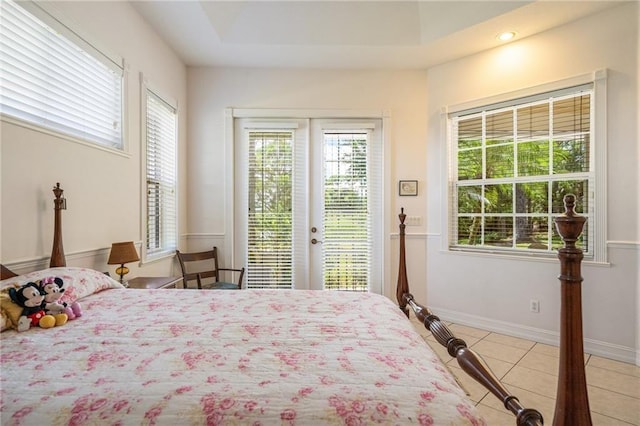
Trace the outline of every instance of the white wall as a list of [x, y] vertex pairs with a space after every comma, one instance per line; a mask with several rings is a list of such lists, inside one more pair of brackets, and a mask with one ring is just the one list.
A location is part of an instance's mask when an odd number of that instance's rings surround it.
[[[638, 145], [638, 4], [633, 2], [528, 39], [424, 71], [355, 71], [186, 68], [126, 2], [45, 2], [67, 16], [71, 26], [110, 51], [125, 58], [129, 70], [126, 98], [129, 155], [116, 155], [6, 123], [0, 122], [0, 260], [6, 264], [32, 269], [47, 264], [51, 250], [53, 227], [53, 185], [60, 181], [69, 203], [63, 214], [64, 246], [69, 265], [88, 266], [103, 270], [114, 270], [105, 264], [111, 242], [143, 239], [140, 217], [141, 184], [139, 71], [143, 71], [156, 87], [179, 102], [180, 235], [182, 247], [203, 246], [226, 239], [225, 194], [233, 185], [226, 180], [225, 147], [225, 108], [379, 109], [391, 111], [391, 217], [387, 218], [392, 234], [397, 231], [397, 214], [402, 206], [409, 215], [423, 217], [423, 226], [407, 228], [409, 280], [414, 293], [442, 317], [546, 340], [556, 339], [559, 307], [558, 263], [537, 262], [452, 254], [442, 251], [443, 166], [444, 137], [441, 132], [440, 108], [607, 68], [609, 72], [608, 240], [610, 266], [584, 265], [584, 305], [586, 346], [627, 361], [639, 352], [640, 327], [638, 279], [639, 248]], [[170, 260], [141, 266], [132, 265], [132, 275], [165, 275], [173, 270]], [[397, 197], [397, 179], [419, 179], [419, 197]], [[387, 286], [396, 284], [397, 240], [390, 235], [391, 255]], [[528, 302], [532, 297], [541, 301], [541, 314], [529, 314]], [[521, 52], [514, 63], [503, 61], [512, 50]]]
[[[450, 253], [442, 249], [446, 231], [442, 207], [446, 202], [446, 186], [444, 170], [446, 142], [440, 114], [442, 108], [593, 72], [600, 69], [608, 69], [607, 130], [608, 150], [607, 181], [608, 247], [609, 265], [583, 264], [583, 297], [585, 348], [593, 352], [635, 362], [638, 351], [638, 271], [637, 267], [639, 246], [638, 209], [639, 188], [638, 175], [638, 4], [633, 2], [514, 43], [430, 69], [428, 76], [427, 192], [427, 275], [429, 304], [445, 318], [471, 324], [477, 320], [486, 327], [545, 341], [557, 341], [560, 290], [558, 261], [518, 260], [488, 256]], [[529, 312], [529, 299], [540, 300], [540, 314]]]
[[[67, 199], [68, 209], [62, 212], [62, 225], [65, 255], [69, 266], [87, 266], [113, 273], [114, 267], [105, 265], [111, 242], [130, 240], [140, 243], [145, 235], [141, 225], [141, 193], [140, 72], [144, 72], [148, 79], [162, 92], [179, 101], [179, 150], [183, 176], [186, 138], [186, 68], [177, 57], [126, 2], [45, 2], [45, 6], [56, 10], [63, 15], [66, 24], [95, 43], [98, 47], [125, 59], [127, 72], [125, 108], [128, 127], [125, 135], [128, 154], [119, 155], [5, 122], [0, 122], [1, 200], [1, 263], [16, 267], [17, 272], [47, 266], [52, 247], [54, 210], [52, 187], [59, 181]], [[131, 275], [166, 275], [172, 271], [174, 262], [166, 260], [142, 266], [130, 263]], [[181, 198], [180, 211], [185, 212], [185, 200]], [[181, 221], [181, 234], [187, 228]]]
[[[426, 148], [423, 142], [426, 138], [426, 71], [395, 71], [291, 70], [194, 68], [188, 71], [189, 127], [188, 176], [189, 196], [189, 246], [198, 249], [223, 240], [227, 225], [226, 221], [225, 190], [233, 190], [232, 182], [226, 181], [225, 146], [225, 108], [247, 108], [389, 110], [391, 115], [390, 145], [391, 159], [390, 182], [393, 217], [387, 218], [392, 233], [397, 231], [399, 209], [404, 206], [408, 215], [424, 216], [426, 172], [425, 168]], [[424, 268], [424, 221], [422, 227], [410, 227], [406, 231], [415, 235], [408, 239], [409, 266], [416, 295], [424, 295], [425, 272]], [[397, 197], [397, 179], [418, 179], [420, 187], [418, 197]], [[389, 282], [396, 283], [397, 248], [392, 245]]]

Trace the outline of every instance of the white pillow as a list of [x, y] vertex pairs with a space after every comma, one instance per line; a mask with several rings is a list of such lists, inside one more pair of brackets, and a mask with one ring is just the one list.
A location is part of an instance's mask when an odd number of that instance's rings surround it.
[[49, 268], [29, 273], [0, 281], [0, 288], [15, 284], [22, 285], [28, 282], [35, 281], [48, 277], [60, 277], [63, 281], [64, 294], [58, 301], [70, 303], [106, 289], [117, 288], [126, 288], [117, 281], [103, 273], [89, 268], [69, 267], [58, 267], [54, 268]]

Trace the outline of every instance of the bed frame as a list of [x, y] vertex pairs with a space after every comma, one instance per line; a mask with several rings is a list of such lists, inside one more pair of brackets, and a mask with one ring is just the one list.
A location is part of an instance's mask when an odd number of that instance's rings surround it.
[[[559, 278], [561, 285], [560, 351], [556, 402], [553, 425], [576, 425], [587, 426], [592, 424], [587, 393], [583, 347], [581, 288], [581, 262], [583, 257], [582, 250], [576, 247], [576, 242], [582, 231], [586, 218], [575, 213], [575, 195], [564, 196], [565, 213], [555, 219], [557, 229], [565, 244], [558, 252], [561, 268]], [[431, 313], [428, 308], [416, 302], [409, 290], [406, 267], [404, 209], [400, 211], [400, 245], [399, 270], [396, 295], [400, 309], [409, 317], [409, 307], [438, 342], [446, 348], [449, 354], [456, 359], [463, 370], [503, 402], [505, 408], [516, 415], [516, 425], [543, 425], [542, 413], [534, 409], [523, 407], [515, 396], [511, 395], [490, 370], [489, 366], [461, 339], [457, 338], [439, 318]]]
[[[581, 299], [581, 262], [583, 257], [582, 250], [576, 247], [576, 242], [587, 219], [575, 213], [575, 196], [568, 195], [564, 197], [565, 213], [556, 218], [557, 229], [565, 244], [558, 252], [561, 268], [559, 279], [561, 283], [561, 310], [559, 370], [556, 402], [553, 425], [576, 425], [587, 426], [592, 424], [588, 400], [583, 354], [582, 314]], [[400, 210], [399, 269], [396, 295], [400, 309], [409, 317], [409, 308], [453, 358], [456, 358], [461, 368], [504, 403], [505, 408], [516, 416], [516, 424], [520, 426], [544, 425], [542, 414], [535, 409], [523, 407], [518, 398], [510, 394], [480, 357], [461, 339], [457, 338], [439, 318], [431, 313], [428, 308], [415, 301], [414, 297], [409, 290], [406, 266], [404, 208]], [[60, 210], [64, 209], [63, 191], [58, 182], [54, 188], [55, 200], [55, 217], [54, 240], [50, 266], [66, 266], [62, 244]], [[1, 265], [2, 279], [17, 275]]]
[[55, 196], [54, 203], [54, 210], [55, 214], [54, 225], [54, 235], [52, 253], [49, 267], [57, 267], [66, 266], [66, 261], [63, 247], [61, 211], [66, 209], [66, 200], [63, 196], [64, 190], [60, 187], [60, 183], [57, 183], [53, 190]]

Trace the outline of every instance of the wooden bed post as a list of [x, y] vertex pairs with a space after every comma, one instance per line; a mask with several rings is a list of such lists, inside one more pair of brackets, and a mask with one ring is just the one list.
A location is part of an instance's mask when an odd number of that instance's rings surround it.
[[409, 293], [406, 265], [405, 240], [405, 230], [406, 226], [404, 223], [406, 216], [404, 213], [404, 208], [401, 208], [401, 212], [399, 216], [400, 223], [399, 228], [399, 269], [396, 294], [400, 309], [404, 312], [407, 317], [409, 317], [409, 309], [407, 306], [407, 302], [404, 296]]
[[513, 413], [516, 417], [516, 426], [540, 426], [545, 423], [540, 412], [534, 409], [524, 407], [515, 396], [510, 393], [493, 373], [489, 367], [476, 352], [469, 348], [464, 340], [457, 338], [440, 318], [430, 312], [428, 308], [416, 302], [409, 290], [406, 268], [405, 237], [405, 226], [404, 221], [406, 216], [402, 207], [400, 217], [399, 264], [399, 269], [397, 289], [397, 297], [400, 309], [409, 317], [409, 308], [413, 311], [416, 317], [442, 346], [446, 348], [449, 355], [455, 358], [462, 370], [488, 390], [502, 402], [505, 408]]
[[586, 218], [575, 213], [575, 196], [570, 194], [564, 197], [565, 213], [555, 219], [556, 227], [565, 244], [564, 248], [559, 249], [558, 254], [561, 265], [561, 273], [559, 277], [561, 286], [560, 358], [556, 401], [553, 425], [592, 425], [591, 421], [584, 364], [583, 333], [582, 329], [581, 274], [581, 262], [583, 258], [582, 250], [576, 246], [576, 242], [582, 231]]
[[64, 253], [61, 226], [61, 210], [66, 209], [66, 200], [62, 197], [63, 193], [63, 189], [59, 188], [61, 184], [57, 183], [53, 190], [55, 196], [54, 205], [55, 217], [53, 247], [49, 267], [57, 267], [66, 266], [66, 262]]

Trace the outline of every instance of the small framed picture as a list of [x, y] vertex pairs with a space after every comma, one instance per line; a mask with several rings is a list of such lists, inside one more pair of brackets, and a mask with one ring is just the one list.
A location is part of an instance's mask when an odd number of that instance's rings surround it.
[[399, 180], [399, 196], [418, 196], [418, 180]]

